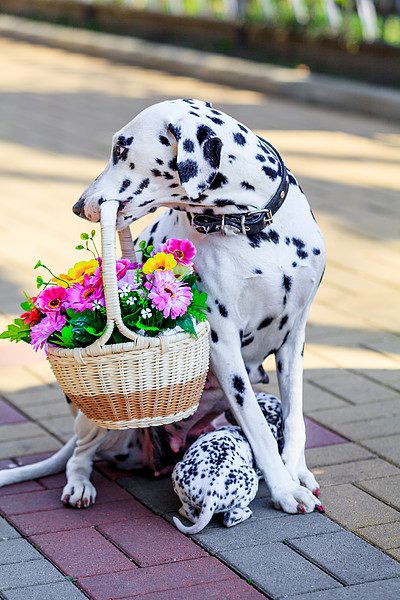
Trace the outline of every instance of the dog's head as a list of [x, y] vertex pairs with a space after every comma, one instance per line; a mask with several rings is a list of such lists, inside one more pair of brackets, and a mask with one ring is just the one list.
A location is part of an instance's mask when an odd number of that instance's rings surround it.
[[110, 160], [105, 169], [85, 191], [73, 208], [74, 213], [91, 221], [99, 221], [101, 203], [116, 199], [120, 204], [117, 223], [117, 228], [122, 229], [137, 219], [161, 206], [172, 206], [176, 207], [193, 202], [196, 206], [203, 201], [202, 195], [211, 185], [219, 171], [223, 143], [216, 131], [219, 112], [213, 111], [210, 104], [196, 100], [177, 100], [159, 103], [146, 109], [113, 136]]

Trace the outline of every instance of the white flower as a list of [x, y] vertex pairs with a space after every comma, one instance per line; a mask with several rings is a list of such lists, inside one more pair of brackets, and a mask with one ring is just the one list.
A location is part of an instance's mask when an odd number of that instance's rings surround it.
[[128, 284], [124, 284], [119, 290], [119, 296], [123, 298], [129, 295], [129, 294], [132, 290], [132, 287]]
[[97, 310], [103, 307], [103, 306], [98, 300], [94, 300], [92, 305], [94, 310]]
[[136, 298], [131, 296], [126, 299], [126, 304], [131, 305], [131, 306], [135, 304], [136, 302]]
[[152, 316], [152, 312], [150, 308], [145, 308], [147, 309], [142, 309], [141, 313], [141, 317], [144, 319], [147, 319], [151, 317]]

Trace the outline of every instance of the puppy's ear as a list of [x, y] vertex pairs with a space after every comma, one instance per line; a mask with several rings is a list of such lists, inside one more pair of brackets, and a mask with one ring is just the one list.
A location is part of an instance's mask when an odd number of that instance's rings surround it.
[[169, 130], [175, 138], [177, 143], [177, 168], [182, 186], [189, 198], [196, 199], [211, 185], [219, 170], [221, 158], [221, 152], [223, 144], [221, 140], [212, 129], [204, 125], [198, 125], [188, 118], [186, 118], [175, 124], [170, 123], [168, 127]]

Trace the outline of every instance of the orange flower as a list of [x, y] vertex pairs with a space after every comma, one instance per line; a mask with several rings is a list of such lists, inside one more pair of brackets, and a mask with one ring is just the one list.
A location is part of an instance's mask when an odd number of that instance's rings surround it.
[[52, 280], [60, 286], [66, 288], [71, 286], [75, 283], [83, 283], [85, 274], [89, 276], [94, 274], [95, 270], [99, 265], [98, 259], [92, 259], [89, 261], [81, 261], [77, 263], [72, 267], [68, 270], [68, 274], [60, 274], [58, 278], [54, 277]]

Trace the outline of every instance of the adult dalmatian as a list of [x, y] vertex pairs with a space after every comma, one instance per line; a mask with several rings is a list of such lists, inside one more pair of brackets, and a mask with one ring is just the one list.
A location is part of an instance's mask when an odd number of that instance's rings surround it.
[[[302, 361], [307, 315], [324, 271], [325, 257], [323, 237], [302, 191], [295, 178], [286, 168], [277, 150], [242, 124], [203, 101], [180, 99], [151, 105], [114, 135], [110, 160], [104, 171], [86, 190], [74, 207], [75, 214], [94, 222], [99, 221], [102, 203], [113, 200], [119, 202], [117, 229], [122, 229], [159, 206], [169, 208], [139, 237], [154, 245], [170, 237], [191, 239], [197, 249], [195, 266], [200, 278], [199, 287], [208, 294], [209, 320], [211, 327], [211, 381], [218, 381], [203, 393], [199, 411], [188, 421], [158, 429], [169, 436], [170, 447], [175, 451], [184, 446], [188, 434], [196, 423], [205, 423], [225, 408], [225, 398], [247, 438], [270, 491], [274, 506], [288, 513], [310, 512], [320, 505], [318, 484], [304, 462], [305, 431], [302, 410]], [[149, 464], [143, 432], [136, 431], [107, 433], [91, 424], [79, 413], [76, 422], [76, 435], [63, 455], [64, 459], [75, 448], [74, 453], [67, 465], [67, 482], [62, 498], [64, 502], [77, 506], [86, 506], [94, 501], [95, 491], [89, 480], [95, 451], [111, 456], [114, 445], [124, 444], [125, 465], [138, 466]], [[252, 384], [266, 376], [260, 364], [271, 354], [275, 355], [284, 422], [284, 447], [281, 458], [275, 440], [257, 403]], [[0, 474], [0, 484], [11, 483], [10, 476]]]

